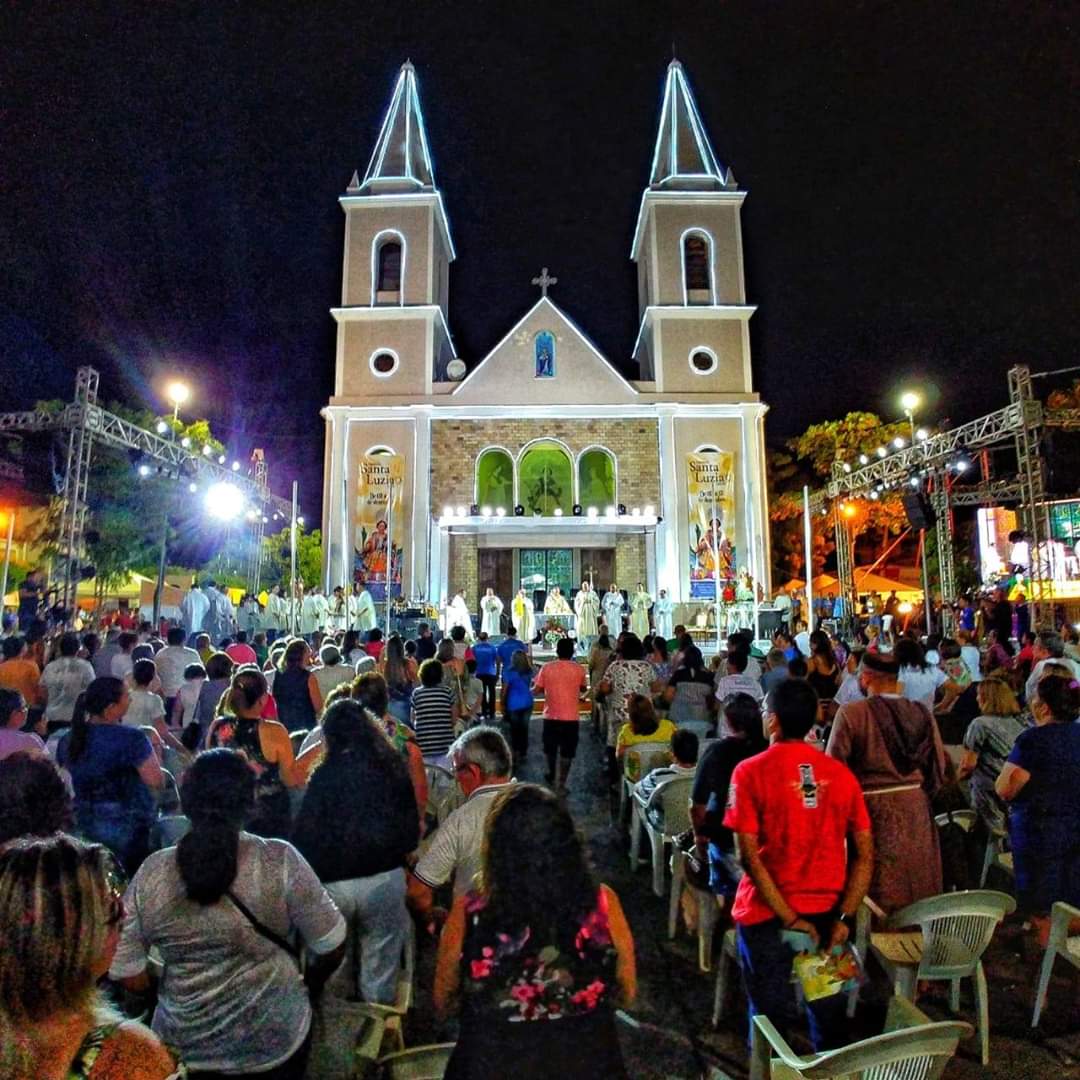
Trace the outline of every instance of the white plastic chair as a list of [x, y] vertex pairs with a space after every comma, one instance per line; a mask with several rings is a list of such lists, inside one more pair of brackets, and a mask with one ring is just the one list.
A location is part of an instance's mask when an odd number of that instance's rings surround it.
[[383, 1056], [379, 1061], [387, 1080], [442, 1080], [456, 1043], [426, 1045], [412, 1048]]
[[1060, 901], [1052, 905], [1050, 935], [1042, 963], [1036, 994], [1032, 1023], [1032, 1027], [1038, 1027], [1041, 1011], [1045, 1007], [1051, 973], [1056, 957], [1060, 956], [1076, 968], [1080, 968], [1080, 932], [1075, 932], [1070, 936], [1070, 923], [1074, 920], [1080, 920], [1080, 909]]
[[[398, 1050], [404, 1050], [403, 1020], [412, 1006], [414, 994], [416, 944], [414, 924], [410, 918], [407, 937], [402, 952], [401, 967], [399, 973], [394, 1004], [383, 1004], [372, 1002], [357, 1002], [355, 1007], [382, 1021], [384, 1034]], [[352, 987], [356, 986], [355, 971], [355, 956], [346, 959], [331, 978], [327, 988], [344, 998], [352, 996]]]
[[1009, 877], [1014, 877], [1013, 855], [1008, 849], [1009, 838], [1006, 830], [993, 829], [987, 843], [979, 887], [985, 887], [991, 867], [997, 867], [1007, 873]]
[[452, 811], [463, 803], [464, 798], [457, 784], [454, 774], [442, 766], [431, 762], [425, 762], [425, 769], [428, 785], [428, 799], [425, 814], [434, 819], [438, 825], [442, 824]]
[[645, 813], [646, 805], [635, 792], [632, 799], [632, 818], [630, 856], [631, 871], [638, 867], [641, 832], [643, 827], [649, 838], [651, 848], [654, 894], [659, 897], [663, 896], [665, 873], [664, 846], [690, 827], [689, 803], [694, 777], [688, 775], [672, 777], [659, 783], [650, 797], [649, 804], [663, 808], [663, 826], [660, 830], [648, 820]]
[[935, 1023], [908, 1001], [895, 997], [889, 1002], [884, 1033], [840, 1048], [804, 1056], [796, 1055], [771, 1022], [762, 1015], [754, 1016], [751, 1028], [751, 1080], [919, 1080], [937, 1080], [954, 1054], [960, 1039], [973, 1033], [970, 1024], [957, 1021]]
[[689, 889], [693, 895], [697, 911], [697, 932], [699, 956], [699, 969], [706, 973], [710, 971], [715, 928], [719, 920], [719, 910], [714, 893], [694, 886], [687, 879], [686, 869], [687, 853], [676, 848], [671, 857], [672, 880], [669, 905], [668, 928], [668, 939], [675, 939], [680, 903], [684, 890]]
[[[973, 980], [983, 1066], [989, 1063], [989, 1023], [987, 984], [981, 958], [1003, 916], [1015, 911], [1016, 901], [1006, 894], [987, 890], [970, 890], [944, 894], [918, 901], [884, 918], [882, 932], [869, 932], [869, 949], [892, 980], [895, 993], [911, 1001], [915, 1001], [918, 981], [946, 981], [950, 983], [950, 1007], [953, 1012], [959, 1011], [960, 979], [970, 976]], [[882, 918], [885, 914], [869, 901], [863, 901]]]
[[621, 781], [619, 819], [620, 826], [625, 819], [626, 811], [633, 792], [634, 785], [654, 768], [669, 764], [671, 760], [670, 746], [665, 742], [638, 744], [628, 749], [624, 759]]
[[738, 967], [738, 956], [735, 929], [728, 929], [723, 936], [720, 958], [718, 964], [714, 995], [714, 1003], [712, 1019], [712, 1026], [716, 1029], [722, 1016], [726, 1002], [729, 974], [731, 970]]

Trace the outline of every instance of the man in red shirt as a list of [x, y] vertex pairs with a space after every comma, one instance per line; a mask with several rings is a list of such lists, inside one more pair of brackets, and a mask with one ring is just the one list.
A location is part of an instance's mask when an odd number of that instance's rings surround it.
[[[765, 1014], [783, 1033], [795, 1018], [793, 990], [790, 981], [794, 952], [785, 932], [805, 933], [817, 948], [829, 949], [846, 943], [857, 911], [869, 886], [874, 862], [871, 827], [861, 788], [851, 770], [804, 742], [816, 720], [818, 697], [805, 680], [788, 679], [775, 686], [767, 707], [766, 732], [772, 745], [764, 752], [741, 762], [732, 774], [724, 825], [735, 832], [739, 857], [746, 872], [739, 884], [732, 909], [750, 1014]], [[837, 995], [806, 1003], [811, 1038], [816, 1050], [845, 1044], [845, 996]], [[847, 859], [847, 838], [852, 838], [854, 858]]]
[[556, 646], [556, 660], [543, 665], [534, 683], [534, 689], [544, 692], [543, 731], [542, 737], [544, 752], [548, 761], [547, 784], [553, 784], [556, 778], [556, 763], [558, 762], [558, 791], [564, 792], [577, 747], [580, 727], [579, 704], [585, 693], [587, 683], [585, 669], [573, 659], [575, 644], [570, 638], [560, 638]]

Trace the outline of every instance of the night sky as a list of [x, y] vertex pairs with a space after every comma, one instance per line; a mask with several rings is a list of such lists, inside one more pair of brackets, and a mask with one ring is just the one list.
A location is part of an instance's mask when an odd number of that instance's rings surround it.
[[339, 302], [344, 216], [336, 202], [355, 168], [363, 173], [401, 61], [415, 63], [431, 149], [459, 257], [451, 270], [450, 323], [460, 355], [471, 364], [482, 358], [535, 300], [530, 280], [544, 264], [560, 279], [552, 294], [613, 362], [627, 372], [638, 320], [630, 241], [654, 141], [664, 70], [674, 48], [685, 65], [718, 157], [748, 192], [743, 227], [756, 387], [770, 406], [770, 441], [860, 406], [896, 415], [896, 388], [915, 380], [938, 399], [926, 418], [966, 419], [1006, 403], [1005, 369], [1021, 359], [1037, 370], [1078, 362], [1078, 6], [1046, 3], [843, 3], [343, 4], [321, 3], [7, 3], [0, 17], [0, 409], [71, 394], [74, 368], [89, 361], [103, 371], [102, 396], [166, 410], [160, 394], [168, 375], [184, 375], [197, 390], [189, 413], [206, 415], [234, 454], [265, 446], [275, 490], [299, 477], [305, 512], [320, 511], [323, 439], [319, 410], [331, 391], [335, 328], [327, 309]]

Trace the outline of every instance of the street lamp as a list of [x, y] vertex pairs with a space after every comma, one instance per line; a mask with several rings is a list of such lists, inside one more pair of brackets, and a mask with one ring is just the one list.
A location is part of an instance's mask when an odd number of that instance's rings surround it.
[[190, 397], [190, 389], [186, 384], [176, 381], [168, 385], [166, 392], [168, 398], [172, 403], [174, 407], [173, 419], [175, 423], [178, 419], [178, 414], [180, 406], [187, 402]]
[[[923, 527], [920, 531], [920, 544], [924, 610], [927, 634], [933, 633], [928, 571], [926, 560], [926, 531]], [[901, 393], [900, 402], [901, 406], [909, 422], [912, 446], [916, 443], [917, 435], [914, 416], [916, 411], [922, 404], [922, 396], [914, 390], [908, 390]], [[941, 535], [939, 530], [938, 536], [940, 543]]]

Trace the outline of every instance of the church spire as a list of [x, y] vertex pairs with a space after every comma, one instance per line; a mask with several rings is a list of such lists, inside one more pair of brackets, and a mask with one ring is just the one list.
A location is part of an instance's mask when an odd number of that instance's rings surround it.
[[416, 72], [408, 59], [401, 67], [377, 142], [362, 181], [357, 185], [355, 175], [349, 192], [368, 194], [390, 192], [435, 191], [435, 180], [418, 96]]
[[681, 63], [673, 58], [667, 71], [660, 119], [651, 167], [649, 186], [653, 188], [688, 190], [715, 190], [735, 186], [731, 170], [722, 168], [714, 154]]

